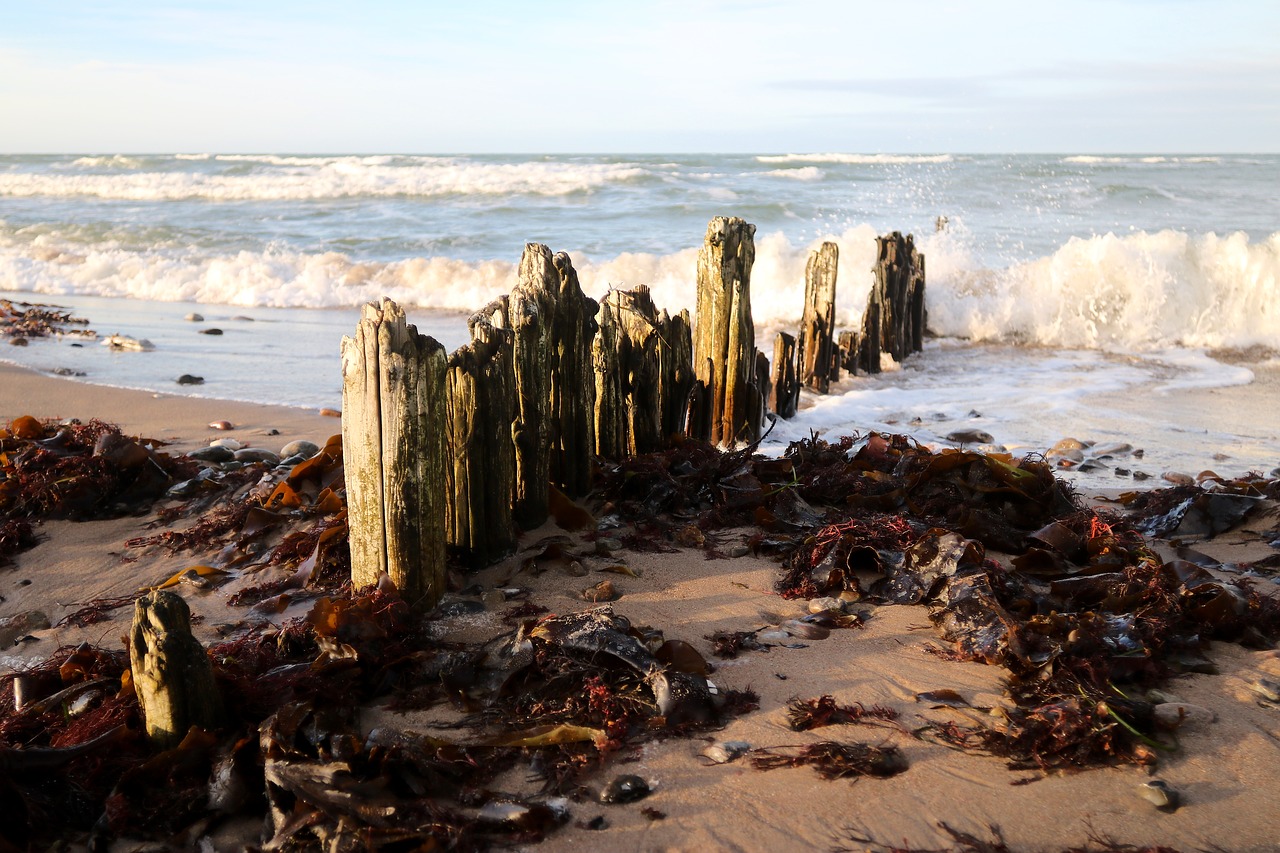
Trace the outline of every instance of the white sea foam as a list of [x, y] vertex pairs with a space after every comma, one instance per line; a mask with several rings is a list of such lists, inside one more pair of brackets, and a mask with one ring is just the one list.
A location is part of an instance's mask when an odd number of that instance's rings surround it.
[[825, 176], [821, 169], [814, 166], [808, 166], [799, 168], [779, 169], [769, 170], [765, 174], [773, 176], [789, 178], [804, 181], [816, 181], [820, 180]]
[[[1175, 231], [1072, 239], [1049, 255], [995, 270], [981, 264], [962, 222], [954, 221], [947, 231], [928, 235], [918, 243], [927, 260], [927, 300], [929, 329], [942, 335], [972, 340], [1120, 351], [1169, 347], [1280, 347], [1280, 232], [1253, 243], [1244, 233], [1191, 235]], [[0, 235], [0, 289], [255, 306], [320, 308], [357, 305], [384, 296], [421, 308], [470, 311], [509, 291], [515, 281], [517, 258], [474, 262], [441, 257], [413, 257], [392, 261], [361, 261], [339, 252], [306, 252], [283, 248], [210, 255], [175, 248], [139, 250], [114, 243], [83, 244], [52, 233]], [[800, 244], [777, 232], [758, 234], [752, 281], [753, 314], [760, 330], [794, 328], [802, 311], [805, 261], [824, 238], [839, 245], [837, 323], [846, 327], [859, 323], [870, 286], [877, 230], [866, 224]], [[597, 259], [568, 247], [586, 292], [597, 297], [609, 289], [649, 284], [658, 305], [674, 311], [695, 305], [696, 247], [670, 253], [626, 253]]]
[[970, 261], [966, 247], [945, 233], [927, 238], [929, 327], [939, 333], [976, 340], [1011, 341], [1082, 348], [1167, 347], [1280, 347], [1280, 232], [1252, 244], [1245, 233], [1194, 235], [1168, 230], [1150, 234], [1141, 232], [1121, 237], [1111, 234], [1084, 239], [1073, 238], [1049, 256], [999, 270], [984, 269]]
[[1172, 163], [1218, 163], [1223, 158], [1216, 156], [1185, 156], [1181, 157], [1152, 155], [1153, 156], [1112, 156], [1090, 155], [1074, 155], [1063, 158], [1063, 163], [1088, 165], [1095, 164], [1127, 164], [1140, 163], [1149, 164]]
[[814, 153], [810, 154], [791, 153], [779, 155], [763, 155], [755, 157], [757, 161], [763, 163], [822, 163], [864, 165], [949, 163], [953, 161], [953, 156], [949, 154], [927, 155], [863, 154], [831, 153]]
[[[184, 171], [156, 171], [57, 173], [12, 172], [0, 174], [0, 197], [91, 197], [143, 201], [191, 199], [226, 200], [281, 200], [370, 197], [520, 194], [558, 196], [590, 191], [612, 183], [624, 182], [649, 174], [645, 169], [631, 164], [538, 162], [501, 163], [472, 161], [462, 158], [413, 158], [409, 165], [394, 157], [281, 157], [261, 155], [218, 155], [217, 160], [239, 161], [271, 167], [248, 174]], [[82, 158], [73, 165], [100, 168], [117, 164], [105, 162], [114, 158]]]

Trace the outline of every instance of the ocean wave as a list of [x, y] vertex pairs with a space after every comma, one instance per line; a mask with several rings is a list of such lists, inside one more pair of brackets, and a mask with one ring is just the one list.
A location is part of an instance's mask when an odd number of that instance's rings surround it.
[[799, 168], [779, 169], [771, 170], [765, 173], [770, 176], [783, 177], [796, 180], [805, 181], [815, 181], [820, 180], [825, 176], [822, 170], [814, 166], [808, 166]]
[[1159, 155], [1143, 156], [1113, 156], [1091, 155], [1075, 155], [1062, 158], [1062, 162], [1068, 164], [1132, 164], [1136, 163], [1151, 164], [1174, 163], [1220, 163], [1223, 158], [1216, 156], [1163, 156]]
[[[1215, 348], [1280, 347], [1280, 233], [1252, 242], [1244, 232], [1224, 235], [1165, 231], [1071, 239], [1046, 256], [996, 269], [978, 261], [973, 237], [957, 219], [946, 231], [924, 235], [917, 244], [926, 256], [928, 325], [936, 334], [972, 340], [1102, 350], [1149, 350], [1172, 346]], [[167, 248], [73, 244], [46, 232], [33, 239], [12, 231], [0, 241], [0, 289], [51, 294], [65, 293], [244, 306], [319, 308], [353, 306], [385, 296], [418, 308], [470, 312], [510, 290], [517, 278], [518, 252], [504, 260], [466, 261], [442, 257], [412, 257], [388, 262], [360, 260], [336, 251], [310, 253], [280, 248], [204, 255], [174, 246]], [[795, 243], [780, 232], [757, 235], [752, 284], [753, 314], [760, 332], [795, 329], [802, 311], [805, 263], [823, 238], [839, 244], [837, 322], [844, 329], [859, 323], [870, 287], [877, 230], [864, 223], [812, 241]], [[657, 304], [673, 312], [696, 304], [696, 247], [668, 253], [624, 253], [599, 259], [560, 245], [555, 250], [568, 248], [587, 294], [598, 297], [610, 289], [649, 284]]]
[[965, 243], [944, 232], [925, 241], [929, 276], [927, 292], [930, 328], [941, 334], [977, 340], [1010, 341], [1084, 349], [1147, 349], [1171, 346], [1280, 348], [1280, 329], [1275, 306], [1280, 303], [1280, 231], [1254, 243], [1242, 231], [1223, 236], [1166, 230], [1160, 232], [1073, 238], [1048, 256], [994, 270], [975, 264]]
[[953, 156], [949, 154], [925, 155], [865, 154], [824, 153], [803, 154], [791, 153], [779, 155], [763, 155], [755, 157], [758, 162], [771, 164], [788, 163], [823, 163], [860, 165], [953, 163]]
[[[632, 164], [533, 162], [507, 163], [477, 162], [459, 158], [412, 158], [412, 164], [401, 165], [396, 157], [279, 157], [263, 155], [217, 155], [216, 160], [265, 167], [248, 173], [144, 171], [71, 174], [18, 172], [0, 174], [0, 197], [91, 197], [140, 201], [193, 199], [226, 200], [296, 200], [359, 197], [429, 197], [455, 195], [529, 195], [558, 196], [587, 192], [648, 175], [647, 170]], [[92, 165], [101, 168], [111, 165], [105, 162]]]

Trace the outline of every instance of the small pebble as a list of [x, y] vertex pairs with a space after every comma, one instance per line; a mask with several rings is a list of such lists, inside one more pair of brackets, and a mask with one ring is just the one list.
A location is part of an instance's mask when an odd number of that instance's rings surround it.
[[1164, 781], [1159, 779], [1153, 779], [1138, 786], [1138, 794], [1160, 810], [1169, 813], [1176, 811], [1180, 804], [1180, 794]]
[[329, 417], [341, 417], [341, 411], [330, 408], [322, 408], [318, 410], [318, 415]]
[[745, 545], [737, 545], [729, 549], [728, 553], [730, 557], [735, 558], [745, 557], [751, 553], [751, 549]]
[[1161, 474], [1162, 479], [1174, 485], [1181, 486], [1194, 485], [1195, 479], [1189, 475], [1181, 472], [1171, 471], [1166, 471]]
[[651, 792], [651, 786], [642, 778], [633, 774], [625, 774], [617, 777], [607, 784], [601, 791], [599, 795], [600, 802], [610, 804], [622, 804], [634, 802], [646, 798]]
[[220, 336], [224, 334], [222, 330], [218, 328], [209, 328], [198, 331], [200, 334], [214, 336]]
[[491, 589], [486, 591], [482, 594], [481, 599], [487, 609], [495, 609], [505, 604], [507, 599], [502, 590], [498, 589]]
[[769, 642], [786, 643], [792, 639], [790, 634], [782, 630], [775, 629], [773, 630], [763, 631], [756, 633], [756, 640], [763, 642]]
[[223, 420], [209, 422], [209, 428], [220, 430], [230, 430], [235, 428], [229, 421]]
[[677, 544], [686, 547], [702, 547], [705, 543], [705, 537], [701, 530], [695, 525], [690, 524], [680, 528], [675, 533], [674, 538]]
[[595, 551], [597, 555], [604, 556], [609, 556], [622, 548], [621, 543], [614, 539], [607, 537], [601, 537], [595, 541]]
[[589, 574], [589, 570], [578, 560], [570, 560], [564, 567], [564, 573], [572, 577], [583, 577]]
[[197, 313], [188, 313], [184, 319], [190, 322], [204, 322], [204, 317]]
[[611, 581], [605, 580], [591, 586], [582, 591], [581, 596], [584, 600], [597, 603], [613, 601], [619, 598], [620, 594], [614, 586]]
[[233, 449], [219, 445], [211, 445], [211, 446], [194, 450], [187, 454], [188, 458], [213, 463], [221, 463], [231, 461], [234, 457], [234, 453]]
[[962, 444], [967, 443], [990, 444], [994, 442], [994, 437], [989, 433], [982, 430], [974, 429], [956, 430], [946, 435], [946, 440]]
[[702, 751], [701, 755], [707, 758], [714, 764], [723, 764], [732, 762], [749, 751], [751, 747], [749, 743], [744, 741], [725, 741], [712, 744]]
[[204, 383], [204, 378], [202, 377], [189, 374], [183, 374], [175, 380], [178, 385], [199, 385]]
[[241, 449], [244, 445], [237, 439], [229, 437], [214, 439], [209, 442], [209, 447], [219, 447], [234, 451]]
[[283, 446], [278, 454], [283, 458], [297, 456], [302, 456], [304, 459], [314, 457], [320, 450], [319, 446], [312, 442], [304, 440], [295, 440]]
[[268, 450], [260, 448], [245, 448], [235, 451], [234, 458], [238, 461], [246, 463], [263, 462], [273, 465], [277, 464], [280, 460], [279, 456]]
[[843, 612], [844, 604], [841, 600], [833, 597], [823, 597], [810, 600], [808, 604], [808, 609], [810, 613], [821, 613], [833, 611], [838, 613]]

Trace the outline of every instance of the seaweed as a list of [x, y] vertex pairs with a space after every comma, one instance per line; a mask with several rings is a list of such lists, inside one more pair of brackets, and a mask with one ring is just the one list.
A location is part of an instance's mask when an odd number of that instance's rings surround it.
[[855, 780], [864, 776], [891, 777], [907, 770], [907, 759], [898, 748], [893, 746], [880, 747], [853, 742], [822, 741], [799, 747], [756, 748], [750, 752], [752, 766], [760, 770], [768, 770], [791, 767], [810, 766], [825, 779], [849, 778]]
[[851, 705], [838, 705], [833, 697], [825, 694], [815, 699], [805, 700], [794, 698], [787, 704], [787, 718], [789, 727], [795, 731], [804, 731], [827, 726], [842, 724], [856, 724], [875, 725], [897, 728], [898, 713], [892, 709], [877, 705], [868, 708], [859, 702]]

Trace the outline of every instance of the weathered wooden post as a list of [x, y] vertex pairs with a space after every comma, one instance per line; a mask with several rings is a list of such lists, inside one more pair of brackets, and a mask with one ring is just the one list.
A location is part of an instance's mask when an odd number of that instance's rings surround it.
[[155, 590], [136, 600], [130, 635], [130, 658], [133, 683], [143, 713], [147, 736], [154, 745], [162, 749], [175, 747], [193, 725], [212, 731], [222, 723], [223, 703], [215, 682], [211, 665], [204, 648], [191, 634], [189, 607], [181, 596], [169, 591]]
[[660, 450], [672, 435], [684, 432], [692, 377], [691, 335], [686, 311], [672, 318], [664, 311], [659, 314], [647, 286], [641, 285], [629, 291], [612, 290], [602, 299], [597, 317], [599, 328], [593, 347], [596, 383], [595, 433], [598, 455], [612, 459]]
[[698, 258], [697, 300], [693, 340], [696, 377], [706, 386], [710, 410], [710, 441], [728, 447], [740, 440], [753, 441], [759, 439], [762, 421], [752, 413], [764, 411], [764, 399], [757, 381], [756, 354], [750, 299], [750, 274], [754, 259], [754, 226], [739, 218], [714, 217], [710, 222]]
[[785, 419], [794, 417], [797, 411], [801, 385], [796, 370], [796, 339], [788, 333], [779, 332], [775, 338], [772, 381], [773, 391], [770, 402], [772, 410]]
[[512, 513], [515, 475], [515, 458], [512, 425], [516, 408], [515, 379], [513, 365], [513, 332], [493, 326], [486, 314], [498, 309], [492, 306], [469, 318], [472, 341], [457, 350], [448, 357], [448, 462], [445, 467], [450, 498], [445, 504], [447, 543], [462, 553], [467, 562], [476, 567], [487, 565], [514, 551], [517, 535]]
[[343, 394], [343, 448], [346, 477], [353, 583], [357, 588], [373, 584], [385, 571], [406, 601], [416, 608], [432, 608], [444, 591], [445, 574], [446, 428], [446, 352], [440, 344], [408, 324], [402, 308], [386, 298], [379, 304], [365, 305], [354, 337], [342, 340]]
[[822, 394], [828, 393], [830, 381], [839, 377], [832, 369], [836, 364], [833, 344], [838, 256], [838, 246], [832, 242], [824, 242], [820, 248], [811, 253], [807, 263], [804, 311], [796, 346], [799, 352], [799, 378], [802, 383]]
[[851, 330], [846, 330], [839, 333], [838, 340], [838, 352], [833, 369], [833, 377], [838, 378], [840, 369], [852, 375], [857, 375], [861, 346], [858, 334]]
[[595, 380], [591, 346], [596, 330], [596, 302], [583, 294], [569, 256], [563, 252], [553, 255], [546, 245], [527, 243], [520, 265], [518, 282], [504, 306], [495, 306], [490, 312], [495, 324], [512, 330], [514, 337], [514, 369], [517, 392], [517, 409], [514, 428], [516, 465], [515, 519], [523, 529], [531, 529], [544, 523], [548, 513], [548, 483], [553, 483], [571, 497], [583, 496], [590, 488], [591, 460], [595, 450], [594, 423]]
[[[874, 270], [875, 280], [866, 318], [868, 336], [872, 329], [872, 304], [876, 306], [879, 318], [874, 325], [879, 338], [875, 341], [877, 348], [889, 351], [895, 361], [903, 361], [910, 353], [922, 350], [925, 323], [924, 288], [924, 258], [917, 252], [911, 234], [905, 237], [898, 231], [889, 235], [877, 238], [878, 260]], [[878, 350], [875, 354], [878, 370]]]

